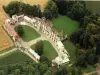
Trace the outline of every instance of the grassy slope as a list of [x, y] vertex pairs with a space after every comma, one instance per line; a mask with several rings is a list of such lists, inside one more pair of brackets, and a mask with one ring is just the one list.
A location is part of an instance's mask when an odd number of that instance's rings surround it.
[[63, 42], [63, 43], [70, 56], [70, 60], [72, 64], [73, 63], [75, 59], [76, 53], [75, 55], [76, 50], [75, 46], [72, 44], [73, 43], [68, 40], [66, 41]]
[[[24, 31], [24, 35], [22, 37], [23, 40], [27, 42], [37, 38], [40, 36], [34, 29], [28, 26], [22, 26]], [[17, 27], [17, 26], [16, 25], [16, 27]]]
[[[51, 44], [47, 41], [43, 41], [44, 45], [44, 53], [42, 53], [50, 59], [50, 60], [54, 59], [57, 55], [56, 51], [55, 50]], [[34, 49], [34, 45], [32, 45], [31, 48]]]
[[79, 27], [79, 23], [73, 20], [72, 20], [69, 18], [65, 16], [59, 16], [58, 18], [54, 18], [52, 21], [53, 24], [55, 28], [59, 31], [61, 31], [63, 28], [64, 33], [68, 35], [69, 35], [73, 32], [77, 30]]
[[5, 65], [17, 63], [24, 61], [34, 61], [32, 59], [25, 54], [19, 51], [15, 51], [17, 52], [13, 52], [8, 55], [5, 56], [0, 58], [0, 65]]

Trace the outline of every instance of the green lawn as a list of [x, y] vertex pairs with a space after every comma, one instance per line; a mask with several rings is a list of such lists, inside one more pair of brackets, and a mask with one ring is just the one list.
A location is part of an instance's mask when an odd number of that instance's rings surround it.
[[75, 55], [76, 49], [76, 48], [72, 43], [72, 41], [71, 43], [68, 39], [67, 41], [64, 41], [63, 43], [70, 56], [70, 60], [72, 64], [73, 63], [75, 59], [76, 53]]
[[0, 65], [5, 65], [18, 63], [24, 61], [33, 61], [30, 57], [23, 53], [19, 51], [14, 51], [16, 52], [13, 52], [5, 56], [1, 57], [0, 58]]
[[58, 18], [54, 18], [52, 21], [52, 22], [54, 26], [59, 32], [63, 29], [64, 33], [64, 34], [68, 34], [68, 35], [72, 34], [72, 32], [76, 31], [79, 27], [79, 23], [65, 16], [61, 16], [61, 14]]
[[[24, 31], [24, 36], [23, 34], [22, 39], [26, 42], [30, 41], [39, 37], [40, 37], [40, 34], [39, 34], [32, 28], [28, 26], [24, 25], [22, 26]], [[16, 27], [17, 27], [17, 26], [16, 25]]]
[[[51, 44], [47, 41], [43, 41], [44, 45], [44, 53], [42, 53], [50, 59], [50, 60], [54, 59], [57, 55], [56, 51], [55, 50]], [[34, 45], [32, 45], [31, 48], [34, 49]]]
[[84, 73], [88, 73], [96, 70], [96, 67], [94, 66], [88, 65], [87, 68], [82, 68], [82, 69]]

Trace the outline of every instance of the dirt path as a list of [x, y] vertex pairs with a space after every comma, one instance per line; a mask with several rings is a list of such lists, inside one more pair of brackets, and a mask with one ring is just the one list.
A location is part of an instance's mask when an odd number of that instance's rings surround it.
[[0, 54], [0, 57], [4, 56], [8, 54], [17, 50], [17, 48], [14, 48], [4, 53]]

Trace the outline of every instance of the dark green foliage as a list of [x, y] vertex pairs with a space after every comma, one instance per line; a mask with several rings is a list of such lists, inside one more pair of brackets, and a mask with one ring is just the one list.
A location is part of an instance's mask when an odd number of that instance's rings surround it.
[[[52, 68], [50, 67], [47, 66], [49, 65], [42, 63], [28, 62], [23, 62], [15, 64], [14, 64], [2, 66], [0, 66], [0, 75], [45, 75], [43, 74], [47, 75], [51, 75], [50, 74], [52, 75], [52, 73], [51, 70], [52, 72]], [[46, 74], [46, 73], [47, 73], [48, 74]], [[51, 72], [51, 73], [50, 73], [50, 72]]]
[[13, 1], [11, 2], [6, 6], [4, 6], [4, 8], [5, 12], [9, 14], [11, 16], [17, 13], [18, 13], [19, 6], [19, 2], [17, 1]]
[[57, 17], [58, 15], [58, 9], [56, 3], [51, 0], [49, 2], [48, 0], [47, 6], [45, 8], [43, 13], [44, 17], [46, 17], [48, 19], [52, 19], [53, 17]]
[[87, 67], [86, 58], [85, 54], [81, 54], [83, 55], [78, 56], [76, 65], [83, 67]]
[[23, 36], [24, 32], [23, 27], [21, 25], [17, 25], [19, 26], [15, 27], [15, 31], [17, 32], [20, 37]]
[[64, 15], [66, 15], [75, 20], [80, 21], [82, 17], [83, 18], [84, 18], [86, 11], [87, 13], [86, 5], [84, 1], [74, 1], [60, 0], [53, 0], [57, 5], [58, 9], [58, 13]]
[[16, 1], [14, 1], [10, 2], [7, 6], [4, 6], [4, 8], [5, 12], [9, 14], [11, 16], [15, 14], [19, 15], [22, 14], [23, 14], [36, 17], [41, 17], [42, 15], [42, 11], [41, 13], [40, 6], [39, 5], [35, 5], [31, 6], [31, 5], [20, 2]]
[[51, 62], [52, 63], [46, 56], [42, 55], [40, 58], [40, 62], [44, 62], [45, 63], [49, 66], [51, 66]]
[[52, 14], [50, 10], [46, 9], [45, 9], [43, 13], [43, 17], [44, 15], [46, 19], [52, 19]]
[[96, 50], [96, 54], [99, 55], [100, 55], [100, 41], [97, 42]]
[[44, 54], [43, 53], [44, 45], [42, 40], [40, 41], [38, 41], [35, 45], [35, 52], [36, 52], [40, 55]]
[[84, 30], [83, 29], [79, 29], [79, 30], [71, 34], [73, 35], [70, 36], [70, 40], [75, 44], [79, 43], [80, 37], [84, 32]]
[[87, 51], [81, 50], [83, 49], [78, 49], [77, 52], [77, 59], [75, 64], [76, 66], [87, 67], [88, 64], [91, 65], [95, 64], [97, 62], [96, 55], [95, 56], [96, 50], [93, 48], [88, 49]]
[[58, 13], [62, 15], [67, 15], [65, 14], [70, 13], [72, 7], [75, 2], [73, 1], [60, 0], [53, 0], [57, 5], [58, 9]]
[[85, 16], [86, 7], [84, 3], [85, 2], [80, 2], [82, 1], [78, 2], [75, 2], [72, 7], [70, 12], [71, 14], [72, 15], [68, 15], [72, 17], [72, 19], [74, 19], [78, 21], [81, 21], [79, 20]]
[[80, 46], [86, 50], [89, 46], [89, 42], [90, 34], [86, 32], [84, 33], [80, 36]]
[[61, 66], [58, 70], [56, 74], [57, 75], [67, 75], [68, 73], [67, 67], [65, 66]]

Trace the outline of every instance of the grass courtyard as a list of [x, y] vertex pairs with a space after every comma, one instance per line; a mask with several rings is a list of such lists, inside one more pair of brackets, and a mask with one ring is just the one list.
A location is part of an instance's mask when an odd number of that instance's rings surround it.
[[[24, 33], [22, 37], [22, 39], [26, 42], [30, 41], [39, 37], [40, 37], [40, 34], [39, 34], [32, 28], [28, 26], [24, 25], [22, 25]], [[15, 29], [17, 27], [16, 25]]]
[[19, 51], [14, 51], [16, 52], [13, 52], [5, 56], [1, 57], [0, 58], [0, 65], [5, 65], [18, 63], [24, 61], [33, 61], [34, 62], [30, 57], [23, 53]]
[[[55, 50], [51, 44], [49, 44], [51, 43], [47, 41], [43, 41], [44, 45], [44, 51], [43, 55], [44, 55], [50, 59], [50, 60], [54, 59], [57, 55], [56, 51]], [[31, 48], [34, 49], [34, 45], [32, 45]]]
[[63, 29], [64, 33], [65, 34], [69, 35], [73, 33], [72, 32], [76, 31], [79, 27], [79, 23], [71, 19], [66, 16], [63, 16], [59, 15], [59, 17], [53, 19], [52, 22], [54, 26], [59, 32]]

